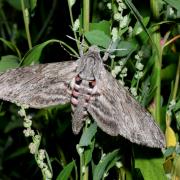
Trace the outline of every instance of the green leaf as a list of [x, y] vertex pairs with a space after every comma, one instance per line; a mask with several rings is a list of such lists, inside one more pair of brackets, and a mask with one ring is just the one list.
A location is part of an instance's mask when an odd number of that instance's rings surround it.
[[0, 72], [7, 71], [5, 70], [10, 69], [15, 68], [19, 66], [19, 58], [17, 56], [11, 55], [5, 55], [7, 56], [3, 56], [1, 57], [0, 66]]
[[[139, 33], [143, 32], [143, 29], [139, 21], [138, 20], [133, 29], [133, 34], [136, 35], [141, 34]], [[149, 16], [147, 17], [143, 17], [142, 21], [145, 26], [149, 23], [150, 17]]]
[[166, 81], [167, 80], [173, 80], [176, 74], [177, 65], [175, 64], [171, 64], [162, 69], [161, 74], [161, 79]]
[[45, 47], [49, 44], [53, 42], [57, 42], [57, 40], [49, 40], [47, 41], [46, 41], [40, 44], [35, 46], [30, 50], [27, 52], [23, 58], [22, 63], [22, 65], [30, 65], [39, 63], [39, 61], [42, 51], [44, 48]]
[[177, 10], [180, 11], [180, 1], [174, 0], [164, 0], [164, 1], [173, 7]]
[[0, 42], [1, 41], [14, 52], [18, 54], [16, 55], [20, 56], [18, 57], [21, 58], [21, 55], [17, 47], [16, 46], [16, 45], [11, 42], [4, 39], [5, 38], [0, 38]]
[[136, 159], [135, 162], [135, 168], [139, 168], [141, 170], [141, 174], [142, 173], [145, 180], [158, 180], [162, 179], [164, 180], [168, 178], [165, 177], [164, 168], [163, 170], [163, 165], [164, 159], [162, 158], [152, 158], [150, 159]]
[[84, 160], [84, 165], [87, 166], [88, 164], [92, 159], [92, 155], [94, 148], [95, 138], [92, 143], [86, 148], [84, 148], [84, 154], [83, 152]]
[[56, 179], [57, 180], [68, 180], [74, 167], [75, 167], [75, 162], [73, 161], [71, 162], [64, 167], [64, 168], [60, 173]]
[[137, 43], [134, 41], [120, 41], [117, 47], [118, 50], [119, 49], [118, 51], [117, 49], [116, 55], [117, 56], [122, 57], [127, 56], [133, 53], [137, 48]]
[[[9, 4], [17, 10], [22, 10], [21, 4], [21, 0], [6, 0]], [[24, 0], [25, 7], [31, 9], [32, 10], [36, 7], [37, 1], [38, 0]]]
[[97, 131], [97, 125], [95, 121], [94, 123], [93, 123], [87, 128], [86, 128], [81, 137], [79, 144], [81, 146], [87, 146], [92, 144], [92, 140], [95, 135]]
[[91, 45], [96, 45], [100, 47], [102, 47], [106, 49], [107, 49], [111, 41], [110, 37], [106, 35], [103, 31], [97, 30], [92, 30], [94, 31], [90, 31], [85, 33], [85, 37]]
[[120, 159], [119, 152], [119, 150], [114, 150], [113, 152], [109, 153], [104, 157], [102, 158], [104, 159], [100, 160], [99, 164], [96, 166], [95, 166], [93, 174], [93, 180], [100, 180], [102, 179], [104, 174], [113, 166], [114, 166], [116, 162]]
[[102, 21], [101, 21], [97, 23], [90, 23], [90, 31], [95, 30], [103, 31], [105, 34], [109, 36], [110, 34], [110, 27], [109, 29], [110, 25], [110, 22], [105, 20], [104, 20]]

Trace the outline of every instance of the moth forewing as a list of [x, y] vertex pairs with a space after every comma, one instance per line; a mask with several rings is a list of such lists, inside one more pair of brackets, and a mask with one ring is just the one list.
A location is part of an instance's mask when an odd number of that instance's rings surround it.
[[16, 102], [20, 104], [24, 104], [34, 108], [42, 108], [59, 104], [64, 104], [70, 102], [71, 94], [67, 91], [69, 87], [68, 85], [76, 73], [76, 63], [72, 61], [68, 61], [66, 62], [62, 62], [45, 64], [41, 64], [25, 67], [9, 70], [6, 72], [0, 74], [0, 98], [12, 102]]

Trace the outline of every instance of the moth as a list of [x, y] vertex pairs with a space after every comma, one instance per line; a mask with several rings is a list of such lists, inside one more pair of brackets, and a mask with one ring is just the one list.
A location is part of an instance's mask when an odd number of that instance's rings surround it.
[[161, 148], [165, 146], [165, 139], [163, 134], [158, 126], [154, 121], [152, 117], [130, 94], [104, 67], [99, 48], [95, 46], [91, 46], [86, 54], [82, 55], [77, 61], [69, 61], [45, 64], [41, 64], [13, 69], [0, 74], [0, 99], [27, 105], [33, 108], [43, 108], [54, 105], [65, 104], [71, 102], [72, 112], [72, 127], [74, 134], [78, 134], [82, 128], [85, 120], [89, 114], [97, 123], [97, 124], [103, 131], [112, 136], [120, 135], [134, 143], [157, 148]]

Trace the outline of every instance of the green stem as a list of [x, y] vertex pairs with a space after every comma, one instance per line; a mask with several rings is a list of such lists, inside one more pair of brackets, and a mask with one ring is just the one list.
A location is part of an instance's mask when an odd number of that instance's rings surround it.
[[177, 93], [179, 85], [180, 73], [180, 55], [179, 57], [178, 65], [177, 69], [175, 82], [173, 94], [173, 98], [175, 101]]
[[[73, 28], [74, 22], [72, 12], [72, 5], [70, 4], [70, 0], [68, 0], [68, 5], [70, 17], [71, 25]], [[78, 42], [79, 42], [77, 36], [76, 32], [74, 31], [73, 31], [75, 39], [77, 40], [76, 43], [77, 46], [80, 51], [80, 46]]]
[[88, 32], [89, 31], [89, 27], [90, 15], [90, 1], [88, 0], [83, 0], [83, 26], [84, 32]]
[[11, 36], [11, 30], [9, 26], [8, 22], [5, 15], [3, 8], [1, 6], [0, 11], [0, 15], [2, 18], [2, 20], [6, 28], [7, 32], [10, 38]]
[[[158, 123], [161, 124], [160, 121], [161, 123], [161, 73], [162, 55], [162, 48], [160, 44], [161, 37], [159, 32], [157, 30], [153, 33], [152, 38], [153, 42], [155, 47], [153, 52], [155, 56], [155, 68], [154, 68], [156, 76], [156, 85], [155, 102], [155, 108], [156, 106], [155, 113], [155, 118]], [[158, 19], [160, 14], [159, 11], [159, 2], [155, 0], [150, 0], [151, 9], [154, 19]], [[158, 27], [156, 28], [158, 29], [160, 28]], [[155, 28], [157, 27], [153, 27]]]
[[28, 43], [29, 49], [32, 49], [32, 45], [30, 33], [29, 26], [29, 19], [28, 10], [29, 9], [25, 8], [24, 0], [21, 0], [21, 4], [23, 15], [24, 22], [25, 26], [26, 34]]

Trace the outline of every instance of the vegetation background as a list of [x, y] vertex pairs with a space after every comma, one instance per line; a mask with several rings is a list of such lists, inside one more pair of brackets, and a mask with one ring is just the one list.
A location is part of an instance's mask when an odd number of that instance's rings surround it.
[[[95, 44], [103, 49], [107, 49], [111, 41], [118, 51], [113, 51], [106, 65], [107, 69], [112, 72], [113, 76], [127, 87], [135, 98], [150, 111], [161, 128], [165, 132], [167, 148], [161, 150], [138, 146], [120, 137], [112, 137], [102, 132], [94, 122], [86, 125], [83, 131], [78, 136], [73, 135], [71, 128], [71, 113], [70, 105], [44, 109], [40, 110], [21, 108], [14, 104], [2, 101], [0, 108], [0, 179], [6, 180], [27, 179], [63, 179], [143, 179], [147, 180], [166, 179], [180, 179], [180, 151], [179, 142], [180, 120], [180, 94], [179, 87], [180, 65], [179, 46], [180, 28], [179, 24], [180, 16], [180, 0], [147, 0], [143, 1], [133, 0], [86, 0], [62, 1], [54, 0], [50, 1], [24, 0], [0, 0], [0, 72], [12, 68], [40, 63], [58, 62], [77, 58], [81, 40], [83, 36], [87, 45]], [[66, 35], [73, 37], [76, 41], [70, 39]]]

